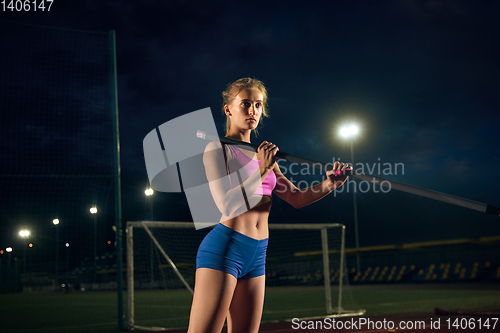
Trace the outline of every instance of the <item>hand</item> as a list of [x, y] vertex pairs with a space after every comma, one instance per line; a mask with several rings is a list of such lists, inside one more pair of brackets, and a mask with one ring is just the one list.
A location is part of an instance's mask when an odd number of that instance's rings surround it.
[[332, 190], [336, 189], [343, 185], [343, 183], [347, 180], [348, 176], [348, 175], [345, 174], [345, 170], [350, 170], [351, 168], [348, 164], [341, 162], [336, 161], [332, 170], [327, 171], [326, 176], [327, 174], [327, 178], [330, 182], [331, 183], [329, 187]]
[[276, 145], [266, 141], [263, 141], [259, 146], [257, 152], [257, 157], [261, 162], [261, 167], [264, 167], [265, 169], [269, 169], [269, 170], [274, 168], [275, 160], [275, 156], [279, 149]]

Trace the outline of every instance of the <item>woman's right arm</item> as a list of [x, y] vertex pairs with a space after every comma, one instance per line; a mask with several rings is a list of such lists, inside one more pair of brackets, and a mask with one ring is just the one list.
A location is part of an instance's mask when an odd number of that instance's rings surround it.
[[[248, 179], [242, 179], [243, 183], [231, 184], [231, 180], [227, 172], [226, 160], [223, 149], [220, 143], [215, 141], [208, 144], [204, 152], [203, 161], [205, 168], [207, 178], [213, 198], [220, 212], [227, 217], [234, 217], [243, 213], [256, 206], [261, 200], [263, 196], [257, 195], [253, 195], [261, 185], [263, 180], [269, 175], [270, 169], [262, 167], [257, 169]], [[243, 195], [242, 186], [246, 195], [246, 199]], [[226, 155], [230, 152], [226, 150]]]

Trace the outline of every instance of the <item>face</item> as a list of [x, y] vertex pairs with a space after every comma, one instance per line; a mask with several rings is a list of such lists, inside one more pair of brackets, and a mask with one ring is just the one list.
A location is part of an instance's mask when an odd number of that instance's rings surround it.
[[260, 90], [256, 88], [247, 88], [240, 91], [233, 101], [229, 105], [225, 105], [226, 114], [230, 119], [231, 127], [236, 126], [240, 129], [247, 129], [252, 130], [256, 128], [262, 114], [263, 100], [263, 96]]

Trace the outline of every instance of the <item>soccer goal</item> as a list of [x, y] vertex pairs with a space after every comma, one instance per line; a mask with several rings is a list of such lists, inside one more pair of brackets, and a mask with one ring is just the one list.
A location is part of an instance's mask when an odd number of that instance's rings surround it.
[[[266, 268], [266, 293], [262, 321], [284, 321], [296, 318], [304, 319], [361, 315], [365, 313], [354, 301], [349, 286], [349, 277], [344, 254], [345, 226], [341, 224], [311, 224], [269, 224], [270, 239], [267, 253]], [[192, 222], [173, 222], [139, 221], [127, 223], [127, 259], [128, 325], [129, 329], [158, 330], [169, 328], [186, 328], [188, 323], [194, 285], [196, 253], [199, 245], [211, 228], [196, 230]]]

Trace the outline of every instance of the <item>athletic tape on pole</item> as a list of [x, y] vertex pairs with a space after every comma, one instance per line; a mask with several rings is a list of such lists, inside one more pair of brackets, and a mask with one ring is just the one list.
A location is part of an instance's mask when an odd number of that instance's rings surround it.
[[[427, 189], [368, 174], [359, 173], [354, 170], [346, 171], [346, 174], [355, 179], [369, 182], [401, 191], [436, 200], [490, 214], [500, 216], [500, 208], [488, 204], [475, 201]], [[297, 163], [302, 165], [325, 170], [330, 167], [331, 169], [331, 163], [325, 163], [278, 151], [275, 158], [283, 159], [293, 163]], [[222, 136], [218, 136], [199, 130], [195, 135], [201, 139], [212, 141], [219, 141], [227, 144], [236, 145], [241, 148], [253, 151], [257, 151], [258, 146], [253, 144], [230, 139]]]

